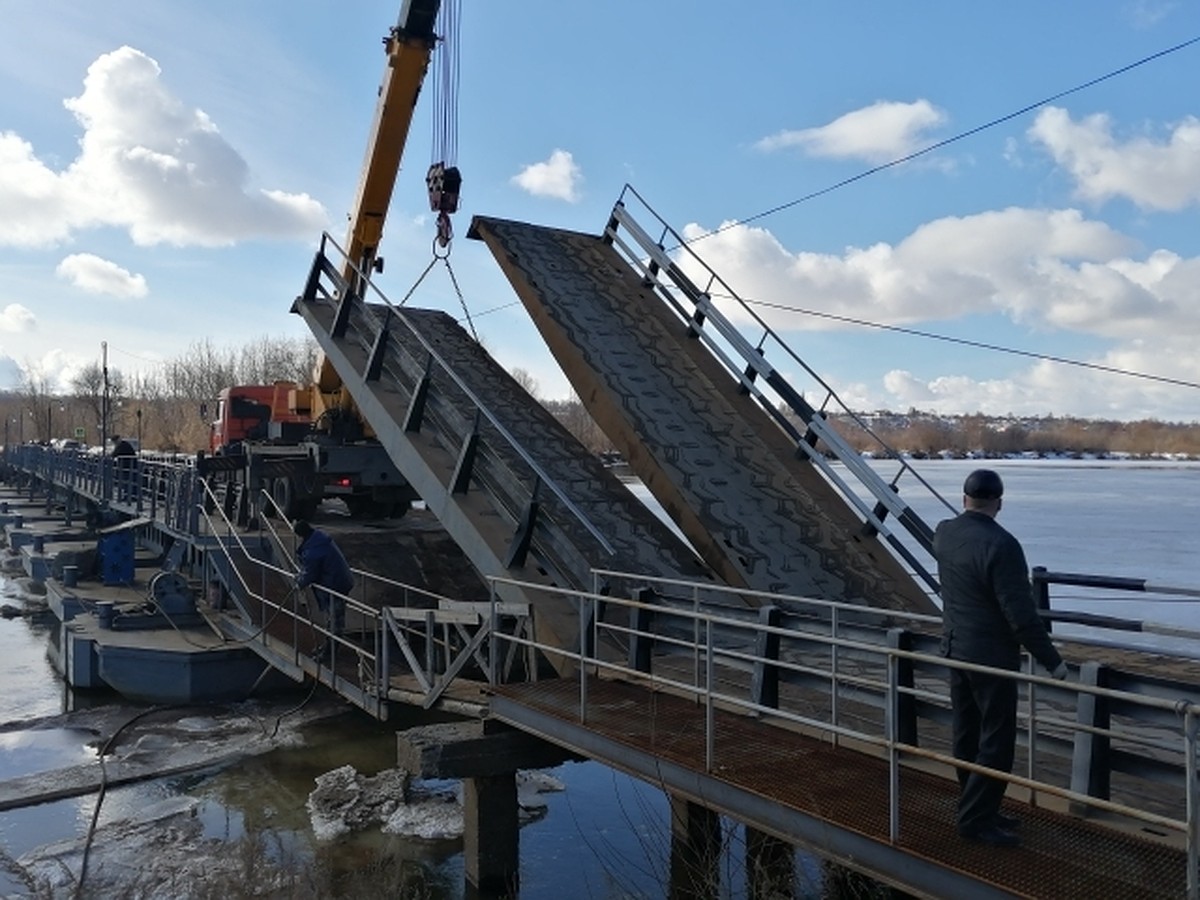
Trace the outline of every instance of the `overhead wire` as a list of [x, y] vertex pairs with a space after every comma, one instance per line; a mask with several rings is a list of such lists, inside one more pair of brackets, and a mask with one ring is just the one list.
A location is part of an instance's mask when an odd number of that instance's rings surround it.
[[741, 297], [748, 304], [866, 327], [983, 349], [1116, 374], [1178, 386], [1200, 389], [1200, 383], [1126, 369], [1009, 347], [894, 325], [890, 325], [842, 315]]
[[[680, 246], [691, 246], [717, 234], [776, 214], [932, 152], [1028, 113], [1033, 110], [1111, 79], [1200, 42], [1198, 35], [1067, 89], [1063, 90], [923, 148], [874, 167], [788, 202], [749, 216], [734, 220], [683, 242]], [[830, 319], [860, 326], [906, 334], [999, 352], [1188, 388], [1200, 388], [1200, 383], [1057, 356], [916, 330], [759, 300], [746, 300], [746, 302], [780, 310]]]
[[750, 216], [734, 220], [685, 242], [690, 245], [727, 230], [771, 216], [864, 179], [870, 176], [908, 162], [1008, 121], [1019, 117], [1033, 110], [1096, 85], [1200, 42], [1200, 36], [1196, 36], [1173, 46], [1157, 52], [1070, 88], [1063, 90], [1001, 116], [918, 150], [873, 167], [828, 186]]
[[[1018, 117], [1047, 104], [1079, 92], [1200, 42], [1199, 35], [1069, 88], [1058, 92], [921, 149], [876, 166], [790, 201], [749, 216], [734, 220], [683, 242], [679, 246], [690, 246], [723, 232], [776, 214], [932, 152]], [[1200, 383], [1041, 353], [881, 323], [759, 300], [748, 299], [744, 302], [780, 310], [829, 319], [859, 326], [890, 331], [982, 349], [1147, 380], [1181, 387], [1200, 388]], [[478, 318], [518, 305], [517, 300], [475, 313]]]

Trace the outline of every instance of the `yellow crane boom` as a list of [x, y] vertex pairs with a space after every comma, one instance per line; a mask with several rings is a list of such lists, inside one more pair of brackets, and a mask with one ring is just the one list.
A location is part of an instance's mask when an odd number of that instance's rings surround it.
[[[436, 41], [434, 27], [442, 0], [403, 0], [397, 24], [385, 39], [387, 61], [380, 87], [355, 201], [351, 209], [345, 246], [347, 262], [343, 275], [353, 284], [359, 283], [359, 272], [367, 275], [378, 266], [378, 251], [387, 214], [420, 91]], [[339, 391], [341, 380], [323, 355], [317, 372], [317, 387], [324, 394]], [[339, 398], [321, 406], [340, 406], [348, 402], [348, 398]]]

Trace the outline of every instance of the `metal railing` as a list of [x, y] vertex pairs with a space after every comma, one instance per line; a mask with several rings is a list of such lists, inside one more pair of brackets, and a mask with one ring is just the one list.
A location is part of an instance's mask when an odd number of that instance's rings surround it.
[[[951, 513], [958, 511], [891, 447], [758, 315], [756, 311], [695, 252], [690, 242], [671, 227], [632, 186], [626, 185], [614, 208], [604, 235], [646, 282], [704, 344], [738, 384], [795, 443], [797, 455], [809, 460], [844, 499], [915, 574], [936, 591], [936, 580], [929, 570], [932, 530], [901, 494], [901, 488], [910, 484], [931, 496]], [[866, 455], [856, 452], [827, 419], [831, 408], [870, 438], [877, 450], [870, 457], [895, 469], [888, 479], [880, 476]], [[745, 330], [734, 323], [717, 304], [726, 301], [738, 319], [749, 323]], [[632, 212], [633, 206], [657, 233], [646, 231]], [[851, 480], [833, 466], [827, 454], [842, 463]], [[864, 487], [874, 505], [861, 495], [854, 484]], [[797, 377], [807, 379], [805, 388], [792, 384]], [[899, 529], [886, 523], [890, 514]], [[744, 330], [757, 332], [757, 338], [743, 334]], [[784, 411], [790, 410], [802, 427]], [[809, 397], [821, 397], [815, 404]]]
[[[1081, 588], [1090, 591], [1150, 594], [1155, 603], [1193, 603], [1200, 613], [1200, 588], [1162, 584], [1139, 578], [1049, 571], [1043, 567], [1033, 567], [1032, 580], [1035, 596], [1048, 621], [1081, 626], [1085, 628], [1117, 633], [1150, 635], [1158, 638], [1177, 639], [1181, 645], [1176, 652], [1194, 659], [1200, 659], [1200, 629], [1177, 624], [1154, 622], [1143, 618], [1135, 619], [1090, 611], [1068, 610], [1051, 610], [1051, 586], [1068, 586]], [[1071, 635], [1074, 642], [1106, 647], [1123, 647], [1120, 643], [1106, 636], [1099, 638], [1086, 633]], [[1127, 598], [1107, 593], [1088, 593], [1087, 604], [1094, 608]], [[1191, 621], [1200, 623], [1200, 616], [1192, 615]]]
[[[280, 598], [279, 583], [290, 585], [299, 569], [290, 548], [291, 534], [278, 527], [288, 522], [275, 499], [265, 489], [252, 499], [266, 515], [257, 518], [280, 558], [276, 563], [257, 555], [262, 542], [251, 544], [225, 512], [210, 484], [202, 483], [207, 501], [200, 512], [211, 533], [221, 538], [209, 552], [220, 555], [226, 588], [245, 623], [239, 630], [243, 644], [257, 644], [268, 659], [286, 649], [288, 664], [299, 671], [322, 645], [329, 649], [325, 658], [311, 660], [317, 678], [376, 717], [384, 720], [393, 675], [411, 674], [423, 693], [421, 703], [431, 708], [470, 662], [477, 661], [481, 672], [488, 671], [485, 646], [490, 636], [489, 604], [466, 602], [354, 567], [355, 585], [348, 594], [325, 588], [331, 603], [345, 604], [345, 628], [338, 633], [331, 630], [327, 617], [317, 617], [293, 587]], [[528, 620], [528, 609], [512, 603], [502, 606], [502, 615]], [[210, 560], [205, 571], [213, 577], [216, 560]], [[243, 565], [252, 569], [252, 578], [242, 573]], [[394, 649], [398, 649], [403, 659], [395, 660]]]
[[[364, 276], [361, 280], [376, 302], [369, 303], [350, 292], [350, 285], [327, 252], [330, 247], [345, 260], [345, 253], [333, 237], [324, 233], [301, 301], [332, 305], [337, 311], [333, 335], [344, 337], [349, 319], [351, 306], [368, 329], [359, 335], [360, 349], [368, 355], [368, 372], [362, 376], [371, 381], [387, 370], [392, 376], [394, 385], [403, 387], [413, 397], [419, 396], [420, 420], [405, 426], [415, 431], [423, 422], [446, 448], [464, 448], [478, 440], [478, 449], [472, 453], [474, 483], [486, 487], [498, 505], [515, 520], [520, 522], [524, 509], [549, 494], [563, 510], [562, 515], [577, 524], [608, 555], [614, 551], [606, 535], [536, 458], [536, 454], [523, 444], [472, 385], [457, 372], [453, 364], [414, 326], [402, 305], [395, 304]], [[423, 358], [401, 358], [400, 342], [387, 339], [391, 330], [404, 329]], [[468, 409], [455, 409], [443, 396], [449, 391], [462, 396]], [[573, 560], [569, 568], [586, 568], [581, 560]], [[454, 485], [443, 485], [448, 492], [456, 489]]]
[[[705, 771], [716, 771], [716, 709], [754, 716], [825, 736], [830, 742], [852, 739], [886, 757], [889, 771], [889, 831], [894, 843], [900, 836], [900, 767], [905, 760], [921, 760], [977, 771], [1028, 789], [1034, 801], [1049, 795], [1076, 808], [1101, 811], [1184, 836], [1187, 846], [1189, 899], [1196, 899], [1200, 810], [1197, 763], [1200, 705], [1188, 699], [1154, 695], [1148, 686], [1122, 691], [1073, 680], [1062, 682], [1026, 671], [1009, 672], [944, 658], [935, 651], [907, 649], [894, 639], [897, 614], [865, 611], [861, 607], [794, 597], [785, 598], [792, 611], [809, 606], [811, 616], [792, 615], [784, 626], [735, 614], [733, 605], [715, 606], [699, 598], [722, 590], [673, 579], [640, 579], [657, 590], [638, 599], [530, 585], [522, 588], [580, 606], [581, 632], [577, 651], [566, 651], [520, 636], [496, 635], [498, 641], [514, 641], [545, 654], [570, 659], [578, 671], [580, 724], [588, 723], [588, 684], [597, 677], [618, 678], [694, 699], [705, 708]], [[935, 721], [949, 719], [948, 672], [953, 668], [1011, 678], [1021, 686], [1021, 710], [1027, 765], [1025, 774], [1001, 772], [955, 759], [932, 734]], [[1178, 788], [1179, 807], [1156, 812], [1077, 789], [1092, 780], [1072, 769], [1067, 753], [1076, 741], [1098, 738], [1132, 748], [1158, 761], [1158, 770]], [[762, 693], [759, 678], [751, 681], [752, 696], [731, 692], [727, 685], [744, 684], [729, 673], [776, 672], [785, 684], [825, 684], [831, 698], [825, 716], [813, 715], [810, 704], [789, 701], [790, 692]], [[1121, 707], [1125, 714], [1109, 721], [1081, 716], [1087, 701]], [[863, 616], [876, 616], [881, 636], [871, 639], [863, 628]], [[778, 641], [779, 651], [768, 655], [758, 649], [765, 634]], [[848, 715], [848, 700], [875, 713]], [[1051, 772], [1054, 759], [1067, 762], [1067, 776]], [[928, 617], [905, 616], [916, 626], [929, 625]], [[631, 658], [622, 660], [612, 647], [627, 647]], [[653, 655], [631, 649], [637, 644], [653, 647]], [[492, 578], [494, 590], [510, 579]], [[682, 656], [693, 665], [671, 664]], [[663, 601], [672, 590], [677, 602]]]
[[[31, 489], [37, 484], [50, 485], [60, 490], [66, 500], [86, 500], [101, 508], [111, 508], [124, 514], [156, 520], [177, 534], [194, 534], [197, 527], [196, 500], [200, 493], [194, 458], [180, 454], [141, 453], [134, 456], [115, 457], [79, 448], [63, 449], [34, 444], [24, 444], [5, 447], [4, 464], [29, 480]], [[68, 501], [65, 505], [68, 518], [75, 512]]]

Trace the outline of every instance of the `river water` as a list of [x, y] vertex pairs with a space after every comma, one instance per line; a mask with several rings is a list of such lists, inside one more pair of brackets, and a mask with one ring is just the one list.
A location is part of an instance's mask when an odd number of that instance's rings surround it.
[[[1145, 579], [1156, 584], [1200, 589], [1199, 540], [1191, 529], [1200, 511], [1200, 463], [1013, 460], [986, 463], [1001, 472], [1007, 486], [1001, 522], [1022, 540], [1030, 564], [1054, 570]], [[207, 837], [233, 840], [249, 829], [268, 834], [275, 852], [305, 860], [323, 852], [350, 866], [386, 853], [402, 857], [422, 871], [419, 898], [456, 900], [464, 896], [460, 840], [423, 840], [383, 834], [378, 827], [328, 841], [317, 841], [304, 804], [318, 776], [348, 762], [365, 775], [395, 766], [395, 722], [380, 724], [355, 714], [304, 729], [304, 746], [278, 750], [223, 769], [113, 789], [107, 793], [100, 822], [113, 821], [151, 803], [182, 795], [198, 802], [195, 813]], [[667, 896], [668, 847], [666, 802], [662, 792], [594, 763], [569, 763], [551, 771], [563, 789], [543, 794], [544, 811], [521, 829], [521, 899], [558, 900], [565, 896], [584, 898], [658, 898]], [[60, 729], [41, 732], [21, 729], [19, 724], [110, 698], [69, 695], [47, 660], [54, 620], [0, 619], [0, 779], [96, 758], [75, 733]], [[14, 858], [49, 842], [77, 837], [87, 830], [96, 798], [82, 797], [0, 814], [0, 849]], [[1095, 596], [1056, 587], [1054, 605], [1200, 629], [1200, 606], [1141, 594]], [[914, 463], [921, 475], [952, 504], [957, 504], [963, 478], [978, 462], [941, 460]], [[914, 493], [903, 495], [930, 524], [951, 513], [937, 502]], [[736, 852], [730, 854], [729, 896], [741, 896]], [[22, 896], [20, 885], [0, 871], [0, 895]], [[0, 578], [0, 602], [11, 602], [16, 583]], [[816, 872], [812, 872], [812, 896], [819, 896]], [[1143, 640], [1156, 643], [1167, 639], [1147, 635]]]

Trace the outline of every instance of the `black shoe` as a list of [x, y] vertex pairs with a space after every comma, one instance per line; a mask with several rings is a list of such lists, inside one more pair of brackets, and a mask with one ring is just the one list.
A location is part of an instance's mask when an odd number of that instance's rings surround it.
[[1010, 816], [1003, 813], [997, 812], [993, 818], [993, 823], [1002, 830], [1007, 831], [1014, 831], [1020, 828], [1022, 824], [1022, 820], [1014, 816]]
[[974, 842], [996, 847], [1018, 847], [1021, 843], [1020, 837], [1013, 833], [1002, 829], [994, 824], [971, 830], [960, 830], [960, 835], [967, 840]]

